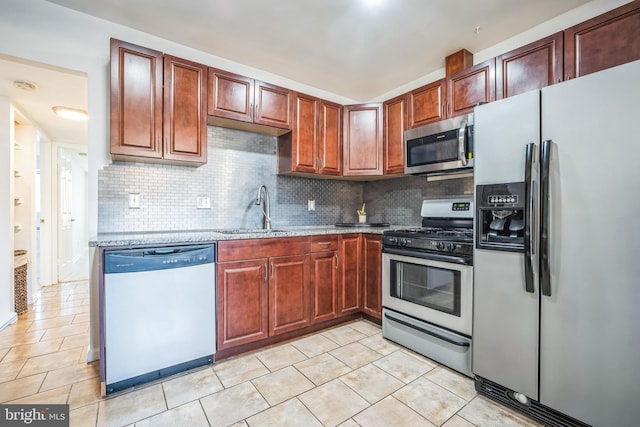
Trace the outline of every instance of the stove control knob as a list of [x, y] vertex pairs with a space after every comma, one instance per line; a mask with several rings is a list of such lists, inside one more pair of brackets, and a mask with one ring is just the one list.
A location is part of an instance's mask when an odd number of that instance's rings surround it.
[[399, 245], [404, 247], [407, 246], [407, 240], [403, 238], [404, 239], [400, 239], [399, 244]]
[[445, 246], [444, 242], [438, 242], [436, 247], [437, 247], [438, 250], [444, 250]]
[[399, 240], [395, 237], [390, 237], [388, 240], [389, 243], [393, 245], [397, 245], [398, 241]]
[[455, 250], [456, 246], [454, 243], [449, 243], [447, 246], [448, 250], [452, 252]]

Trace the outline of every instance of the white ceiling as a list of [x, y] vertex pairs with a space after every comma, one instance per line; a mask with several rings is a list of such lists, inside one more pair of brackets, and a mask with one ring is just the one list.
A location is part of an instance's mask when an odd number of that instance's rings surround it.
[[444, 57], [463, 48], [477, 52], [587, 2], [582, 0], [379, 0], [377, 5], [368, 5], [372, 0], [76, 0], [47, 0], [52, 2], [179, 43], [230, 60], [266, 71], [360, 102], [366, 102], [444, 67]]
[[[63, 119], [52, 112], [52, 106], [64, 106], [79, 109], [87, 110], [87, 79], [85, 75], [73, 72], [5, 56], [0, 56], [0, 96], [7, 96], [11, 102], [26, 119], [33, 123], [53, 141], [57, 142], [87, 145], [87, 122]], [[16, 88], [13, 81], [25, 81], [35, 85], [36, 89], [32, 91], [27, 91]]]

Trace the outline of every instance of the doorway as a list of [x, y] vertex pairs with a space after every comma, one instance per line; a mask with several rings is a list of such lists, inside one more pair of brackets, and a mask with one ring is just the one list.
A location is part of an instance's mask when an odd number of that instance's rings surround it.
[[[86, 280], [89, 276], [88, 241], [88, 128], [87, 121], [75, 121], [66, 119], [54, 114], [54, 105], [86, 110], [88, 102], [88, 84], [86, 74], [7, 55], [0, 55], [0, 95], [8, 98], [15, 110], [20, 112], [20, 123], [10, 123], [29, 130], [20, 142], [20, 156], [28, 155], [31, 168], [23, 167], [28, 176], [19, 179], [22, 208], [29, 206], [31, 212], [20, 219], [20, 231], [15, 233], [13, 249], [19, 249], [17, 243], [28, 249], [30, 264], [28, 291], [30, 302], [40, 287], [64, 281]], [[14, 173], [14, 171], [0, 171], [0, 173]], [[14, 202], [6, 199], [3, 203]]]
[[57, 184], [58, 194], [58, 225], [57, 229], [58, 253], [58, 282], [64, 282], [84, 280], [88, 280], [89, 270], [87, 221], [87, 209], [88, 201], [87, 186], [88, 164], [85, 150], [77, 147], [58, 147], [58, 180]]

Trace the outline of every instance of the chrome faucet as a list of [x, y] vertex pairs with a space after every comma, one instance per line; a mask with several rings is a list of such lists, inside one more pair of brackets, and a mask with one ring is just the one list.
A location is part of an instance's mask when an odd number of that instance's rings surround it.
[[266, 185], [261, 185], [258, 189], [256, 195], [256, 200], [255, 204], [260, 206], [261, 202], [261, 190], [265, 189], [264, 190], [265, 198], [263, 210], [263, 216], [264, 214], [263, 223], [263, 229], [271, 230], [270, 206], [269, 192]]

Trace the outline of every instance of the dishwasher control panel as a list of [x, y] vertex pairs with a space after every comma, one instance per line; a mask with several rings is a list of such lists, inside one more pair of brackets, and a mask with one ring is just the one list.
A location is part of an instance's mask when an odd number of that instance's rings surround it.
[[105, 251], [105, 273], [111, 274], [116, 273], [122, 273], [179, 268], [187, 266], [192, 266], [211, 263], [215, 263], [215, 244], [180, 246]]

